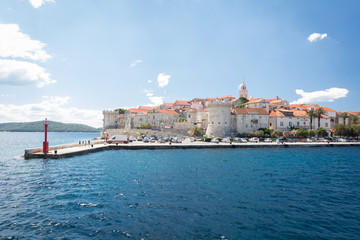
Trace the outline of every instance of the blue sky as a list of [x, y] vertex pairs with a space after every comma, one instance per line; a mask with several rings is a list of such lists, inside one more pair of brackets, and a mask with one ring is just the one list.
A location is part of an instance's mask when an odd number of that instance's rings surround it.
[[250, 96], [268, 98], [280, 97], [291, 102], [315, 103], [341, 111], [360, 111], [359, 103], [360, 51], [360, 1], [290, 1], [286, 0], [230, 1], [194, 0], [174, 1], [166, 0], [129, 1], [113, 0], [102, 1], [88, 0], [1, 0], [0, 5], [0, 122], [40, 120], [47, 117], [54, 121], [79, 122], [98, 127], [102, 125], [102, 110], [155, 104], [179, 100], [189, 100], [196, 97], [214, 97], [226, 95], [238, 96], [238, 87], [244, 79]]

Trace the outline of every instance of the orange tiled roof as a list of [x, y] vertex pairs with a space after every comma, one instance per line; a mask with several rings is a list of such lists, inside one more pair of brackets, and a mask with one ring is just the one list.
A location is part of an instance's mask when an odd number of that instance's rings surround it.
[[140, 112], [145, 113], [143, 114], [147, 114], [147, 110], [143, 109], [134, 108], [131, 108], [127, 110], [131, 112], [129, 113], [133, 113], [136, 114]]
[[279, 100], [281, 100], [281, 98], [277, 98], [279, 97], [276, 98], [268, 99], [265, 101], [271, 102]]
[[163, 104], [167, 107], [171, 107], [175, 104], [171, 103], [165, 103]]
[[150, 106], [139, 106], [138, 109], [150, 110], [156, 107]]
[[158, 112], [168, 114], [178, 114], [175, 110], [169, 109], [156, 109]]
[[291, 110], [293, 111], [293, 115], [299, 117], [310, 117], [308, 116], [306, 111], [298, 110]]
[[230, 98], [234, 99], [232, 98], [235, 98], [229, 95], [224, 96], [218, 97], [216, 98], [218, 99]]
[[360, 112], [356, 112], [350, 111], [346, 113], [348, 113], [349, 114], [359, 116], [360, 114]]
[[264, 98], [253, 98], [248, 100], [250, 101], [248, 102], [251, 102], [261, 100]]
[[284, 117], [285, 115], [279, 111], [277, 110], [273, 111], [269, 114], [269, 117]]
[[242, 114], [257, 113], [261, 115], [268, 115], [267, 111], [265, 110], [267, 109], [261, 108], [245, 108], [235, 107], [235, 109], [234, 109], [237, 114]]
[[188, 106], [191, 104], [187, 101], [179, 100], [176, 100], [174, 104], [183, 105]]
[[[326, 111], [331, 111], [335, 112], [336, 111], [327, 107], [321, 107]], [[315, 107], [316, 110], [320, 108], [319, 107]]]
[[206, 101], [211, 101], [216, 100], [216, 98], [206, 98]]

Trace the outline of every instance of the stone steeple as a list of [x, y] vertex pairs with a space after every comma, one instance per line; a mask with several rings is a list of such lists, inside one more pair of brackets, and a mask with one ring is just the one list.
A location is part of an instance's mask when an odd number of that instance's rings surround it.
[[248, 89], [247, 91], [246, 87], [244, 80], [243, 82], [240, 86], [239, 95], [239, 97], [243, 97], [247, 99], [248, 99]]

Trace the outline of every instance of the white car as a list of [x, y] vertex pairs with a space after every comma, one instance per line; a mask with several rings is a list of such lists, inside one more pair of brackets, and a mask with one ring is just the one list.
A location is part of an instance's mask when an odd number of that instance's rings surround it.
[[219, 140], [216, 138], [214, 138], [210, 141], [213, 143], [219, 143]]
[[244, 138], [240, 138], [239, 141], [241, 143], [247, 143], [247, 140]]
[[231, 142], [229, 138], [224, 138], [224, 140], [223, 138], [221, 142], [228, 143], [230, 143]]
[[249, 142], [259, 142], [259, 138], [255, 137], [253, 137], [249, 139]]
[[272, 141], [272, 139], [271, 138], [267, 138], [263, 141], [266, 142], [271, 143]]

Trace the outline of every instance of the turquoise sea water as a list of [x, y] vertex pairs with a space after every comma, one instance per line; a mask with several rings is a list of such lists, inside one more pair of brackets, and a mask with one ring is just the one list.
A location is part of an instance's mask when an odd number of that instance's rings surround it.
[[[324, 148], [208, 150], [159, 150], [109, 151], [65, 159], [55, 160], [25, 160], [17, 156], [23, 153], [24, 148], [41, 146], [43, 133], [0, 133], [1, 140], [0, 147], [0, 239], [268, 239], [359, 239], [360, 233], [360, 147]], [[50, 145], [75, 142], [99, 136], [95, 133], [53, 133], [49, 136]]]

